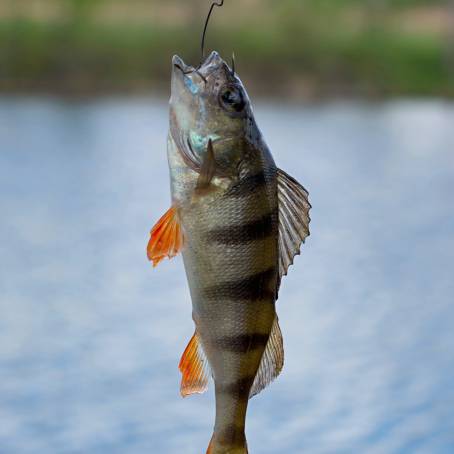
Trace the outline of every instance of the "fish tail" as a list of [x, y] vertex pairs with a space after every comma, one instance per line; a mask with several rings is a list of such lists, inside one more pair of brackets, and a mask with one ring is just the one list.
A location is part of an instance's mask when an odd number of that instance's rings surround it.
[[215, 434], [213, 436], [208, 447], [206, 454], [248, 454], [247, 444], [246, 439], [243, 431], [243, 436], [241, 442], [229, 443], [222, 443], [221, 440], [218, 440]]

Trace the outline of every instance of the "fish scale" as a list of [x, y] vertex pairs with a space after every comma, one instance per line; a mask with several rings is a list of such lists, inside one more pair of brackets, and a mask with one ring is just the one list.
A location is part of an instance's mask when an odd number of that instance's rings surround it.
[[170, 103], [170, 126], [168, 150], [172, 200], [172, 206], [153, 228], [147, 250], [148, 256], [155, 267], [165, 256], [170, 258], [182, 251], [192, 301], [195, 332], [183, 354], [179, 366], [182, 373], [181, 392], [183, 396], [206, 391], [210, 375], [215, 382], [216, 414], [213, 434], [207, 454], [244, 454], [248, 452], [245, 433], [246, 415], [250, 397], [257, 394], [278, 376], [283, 366], [283, 344], [275, 306], [280, 283], [309, 232], [309, 210], [308, 193], [298, 182], [277, 167], [255, 121], [250, 102], [242, 83], [217, 53], [213, 52], [198, 68], [188, 66], [178, 57], [173, 58], [172, 91]]
[[[243, 194], [243, 203], [238, 203], [238, 196], [232, 197], [227, 194], [208, 204], [201, 200], [197, 206], [182, 211], [181, 218], [188, 240], [186, 247], [183, 253], [186, 270], [195, 270], [188, 274], [197, 330], [203, 340], [203, 345], [215, 379], [218, 408], [215, 431], [221, 435], [221, 441], [232, 443], [243, 440], [236, 432], [243, 433], [250, 390], [268, 339], [275, 316], [274, 291], [277, 275], [277, 221], [275, 213], [276, 201], [269, 198], [267, 190]], [[251, 222], [265, 218], [271, 227], [257, 228], [253, 237], [247, 227]], [[257, 335], [262, 335], [265, 342], [253, 343]], [[243, 247], [233, 247], [226, 252], [225, 243], [230, 247], [232, 242]], [[220, 234], [219, 224], [224, 231], [230, 231], [231, 235], [227, 236]], [[270, 238], [265, 248], [263, 238]], [[213, 212], [223, 214], [218, 217], [212, 216]], [[227, 325], [224, 320], [231, 320], [235, 322]], [[237, 344], [233, 350], [231, 344]], [[232, 432], [232, 427], [239, 428]], [[270, 157], [270, 165], [274, 165]], [[228, 337], [228, 342], [223, 342]]]

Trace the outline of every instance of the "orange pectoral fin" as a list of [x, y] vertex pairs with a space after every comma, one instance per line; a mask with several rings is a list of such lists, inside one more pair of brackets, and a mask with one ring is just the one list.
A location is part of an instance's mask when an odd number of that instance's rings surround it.
[[184, 237], [182, 228], [179, 222], [176, 208], [172, 206], [159, 220], [155, 225], [151, 231], [151, 236], [147, 248], [147, 255], [149, 260], [153, 262], [153, 267], [156, 267], [163, 259], [167, 257], [170, 259], [176, 256], [182, 249], [184, 245]]

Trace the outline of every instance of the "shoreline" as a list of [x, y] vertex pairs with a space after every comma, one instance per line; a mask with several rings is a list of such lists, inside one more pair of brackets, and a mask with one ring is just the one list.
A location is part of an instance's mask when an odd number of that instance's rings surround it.
[[[344, 95], [376, 98], [396, 96], [435, 96], [454, 97], [454, 44], [442, 35], [410, 32], [384, 27], [369, 27], [352, 31], [346, 28], [329, 28], [327, 23], [320, 24], [300, 23], [302, 18], [289, 16], [271, 28], [245, 25], [242, 21], [232, 27], [214, 27], [210, 30], [209, 49], [217, 49], [228, 62], [233, 49], [236, 56], [237, 71], [249, 91], [257, 94], [278, 93], [280, 97], [306, 99]], [[65, 22], [45, 22], [26, 19], [0, 19], [0, 92], [13, 91], [84, 93], [141, 92], [151, 90], [166, 90], [170, 82], [170, 59], [175, 52], [193, 64], [200, 59], [198, 37], [188, 25], [171, 27], [162, 25], [100, 24], [87, 19]]]

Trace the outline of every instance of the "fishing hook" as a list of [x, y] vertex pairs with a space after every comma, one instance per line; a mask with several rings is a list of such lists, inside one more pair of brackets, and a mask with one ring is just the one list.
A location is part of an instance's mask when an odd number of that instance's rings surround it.
[[205, 85], [207, 84], [207, 80], [202, 74], [199, 70], [200, 69], [195, 69], [196, 74], [198, 74], [200, 78], [204, 81]]
[[202, 36], [201, 47], [201, 61], [199, 65], [199, 67], [201, 66], [204, 59], [205, 53], [205, 41], [207, 29], [211, 15], [215, 6], [220, 7], [222, 7], [224, 3], [224, 0], [218, 0], [219, 2], [214, 1], [211, 6], [208, 15], [206, 19]]

